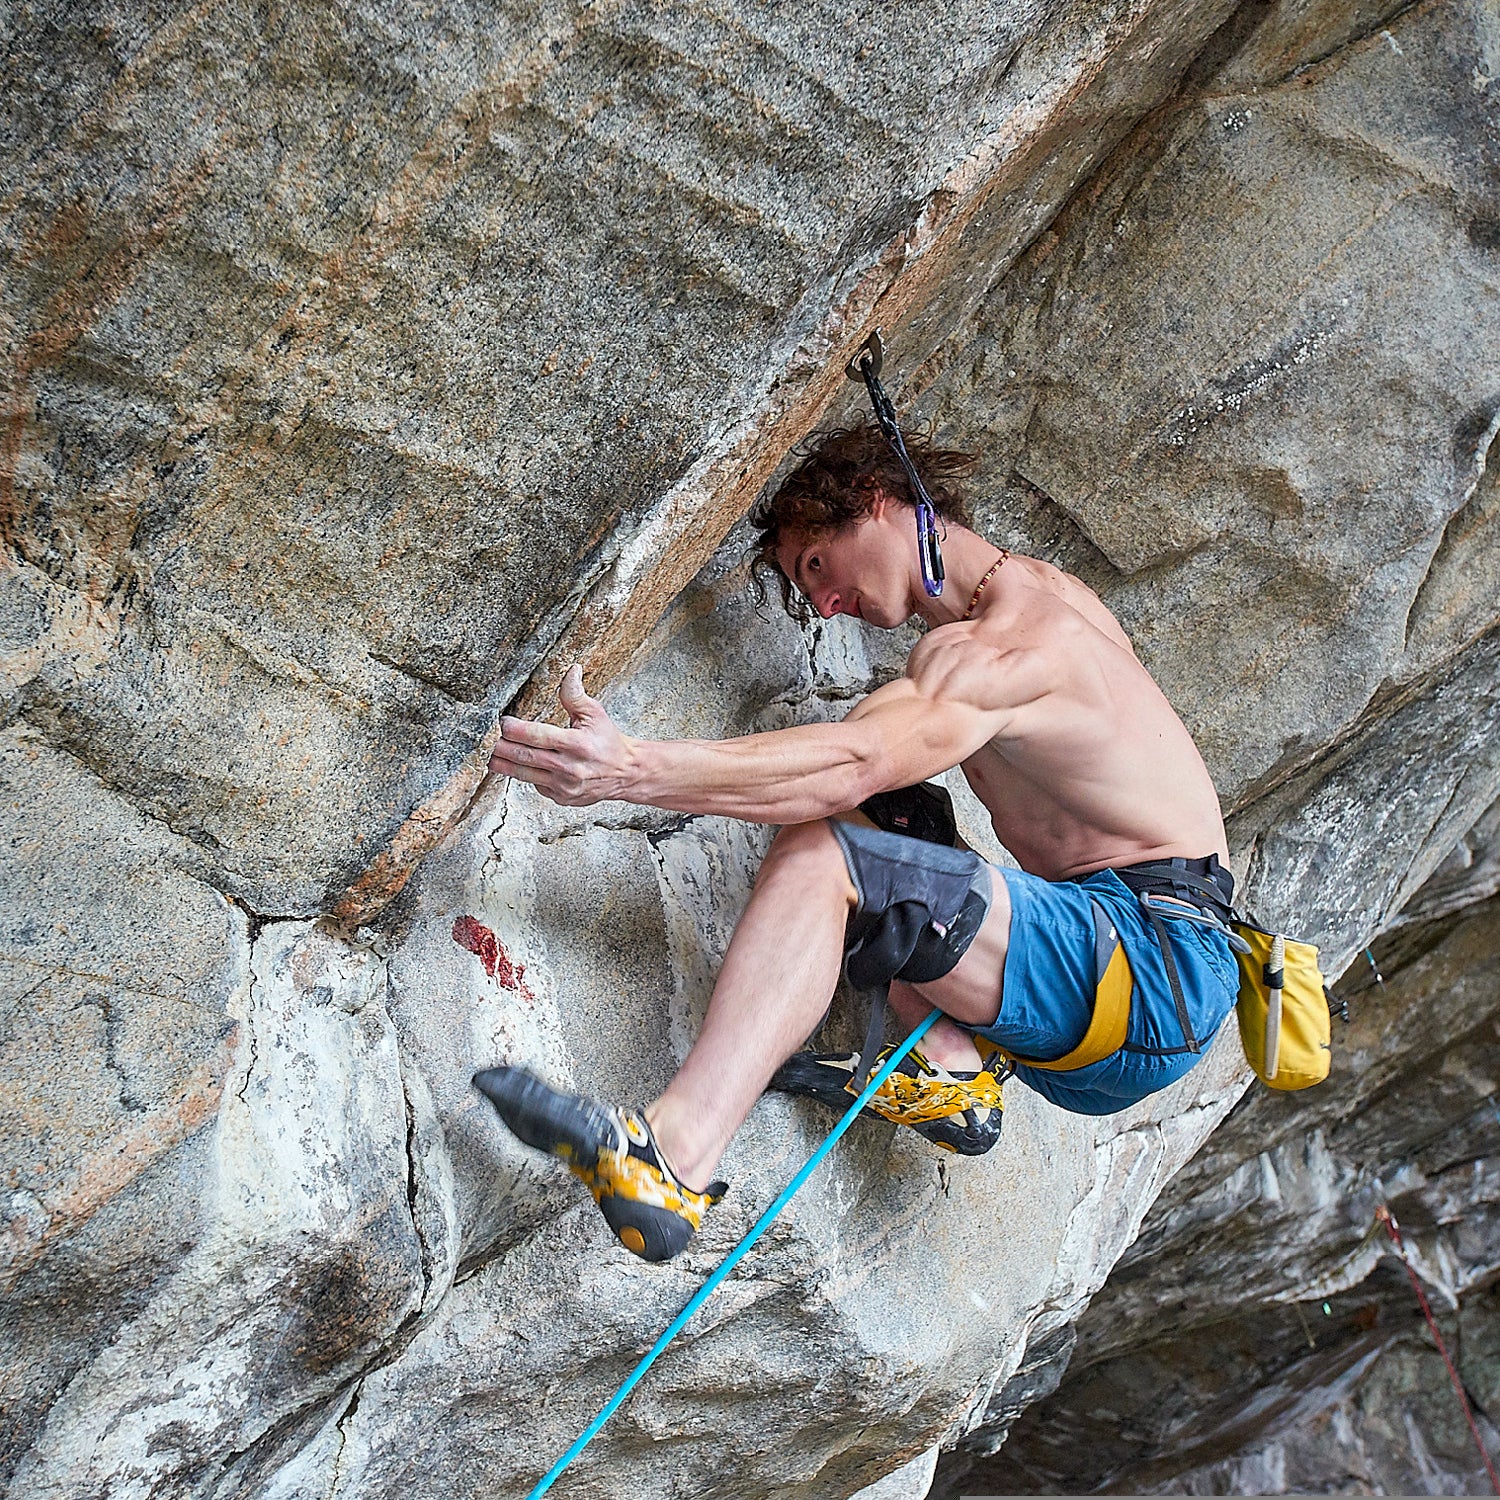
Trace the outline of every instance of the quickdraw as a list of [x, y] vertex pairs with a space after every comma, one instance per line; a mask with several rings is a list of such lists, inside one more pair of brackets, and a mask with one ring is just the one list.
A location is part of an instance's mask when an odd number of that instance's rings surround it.
[[899, 427], [894, 406], [878, 378], [884, 358], [880, 332], [877, 328], [867, 338], [855, 358], [846, 365], [845, 374], [852, 381], [865, 383], [877, 423], [899, 461], [906, 475], [915, 506], [919, 557], [925, 591], [929, 597], [939, 597], [943, 592], [945, 573], [940, 543], [944, 533], [933, 503], [906, 449]]

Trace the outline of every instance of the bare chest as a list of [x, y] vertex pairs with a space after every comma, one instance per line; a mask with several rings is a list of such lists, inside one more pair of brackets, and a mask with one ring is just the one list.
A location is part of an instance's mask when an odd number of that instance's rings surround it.
[[1003, 756], [992, 746], [986, 746], [961, 764], [967, 782], [990, 815], [995, 835], [1025, 868], [1044, 875], [1069, 861], [1079, 832], [1076, 818], [1057, 796], [1054, 788]]

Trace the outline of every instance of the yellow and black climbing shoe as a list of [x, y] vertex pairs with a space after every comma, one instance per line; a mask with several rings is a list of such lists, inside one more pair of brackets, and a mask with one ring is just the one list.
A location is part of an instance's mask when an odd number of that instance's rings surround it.
[[[909, 1126], [940, 1147], [959, 1154], [978, 1156], [990, 1150], [1000, 1138], [1003, 1106], [1000, 1081], [988, 1070], [972, 1073], [951, 1073], [928, 1060], [918, 1048], [913, 1048], [860, 1112]], [[859, 1090], [853, 1084], [858, 1055], [830, 1055], [805, 1052], [792, 1055], [772, 1077], [770, 1089], [814, 1098], [842, 1113]], [[876, 1057], [872, 1073], [882, 1066], [893, 1049], [887, 1046]]]
[[473, 1083], [490, 1100], [509, 1129], [526, 1144], [559, 1158], [588, 1188], [614, 1233], [627, 1249], [649, 1261], [664, 1261], [681, 1251], [698, 1228], [704, 1211], [722, 1197], [728, 1185], [714, 1181], [701, 1193], [680, 1183], [664, 1160], [643, 1115], [552, 1088], [523, 1068], [504, 1066], [475, 1073]]

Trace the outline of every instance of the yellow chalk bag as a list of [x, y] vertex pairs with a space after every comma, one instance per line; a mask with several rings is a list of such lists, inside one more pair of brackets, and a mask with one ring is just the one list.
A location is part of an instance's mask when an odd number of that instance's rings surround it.
[[1293, 1091], [1315, 1085], [1328, 1077], [1331, 1061], [1330, 1006], [1316, 946], [1237, 922], [1234, 928], [1250, 951], [1237, 953], [1241, 980], [1236, 1010], [1243, 1049], [1257, 1076], [1272, 1089]]

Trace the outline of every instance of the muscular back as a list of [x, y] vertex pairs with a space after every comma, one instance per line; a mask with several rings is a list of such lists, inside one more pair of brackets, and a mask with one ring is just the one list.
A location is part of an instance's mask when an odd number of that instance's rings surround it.
[[913, 652], [907, 674], [918, 682], [937, 673], [967, 700], [1005, 703], [1004, 728], [961, 764], [965, 777], [992, 817], [995, 834], [1025, 869], [1049, 879], [1068, 878], [1106, 867], [1176, 856], [1228, 855], [1217, 796], [1198, 751], [1170, 704], [1136, 657], [1122, 629], [1096, 595], [1078, 580], [1038, 560], [1013, 555], [988, 589], [975, 619], [934, 629]]

